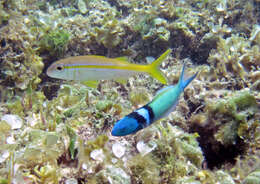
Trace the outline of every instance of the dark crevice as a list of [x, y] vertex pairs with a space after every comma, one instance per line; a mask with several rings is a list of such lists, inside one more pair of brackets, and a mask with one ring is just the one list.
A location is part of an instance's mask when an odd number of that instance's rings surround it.
[[210, 39], [205, 40], [201, 43], [198, 43], [198, 46], [192, 50], [191, 49], [190, 57], [193, 62], [199, 64], [203, 64], [207, 63], [207, 60], [212, 49], [216, 49], [217, 47], [217, 43], [219, 39], [217, 38], [212, 38]]
[[196, 125], [192, 125], [194, 126], [189, 127], [191, 133], [197, 132], [199, 135], [198, 139], [197, 139], [202, 150], [204, 155], [207, 166], [210, 169], [219, 168], [224, 164], [228, 163], [232, 164], [232, 165], [236, 163], [236, 159], [239, 155], [243, 155], [247, 149], [248, 147], [247, 145], [241, 138], [237, 137], [235, 142], [237, 143], [229, 145], [224, 145], [220, 142], [216, 141], [214, 135], [216, 131], [217, 127], [204, 127]]
[[[64, 152], [57, 160], [58, 165], [64, 165], [76, 168], [78, 165], [78, 159], [72, 159], [69, 150], [68, 152]], [[76, 148], [75, 152], [76, 151], [75, 155], [77, 155], [78, 151]]]
[[53, 85], [46, 85], [42, 87], [41, 88], [41, 89], [43, 92], [45, 96], [48, 100], [52, 100], [55, 96], [56, 98], [58, 94], [58, 90], [60, 89], [60, 85], [56, 84], [51, 84]]
[[124, 16], [130, 15], [129, 14], [129, 8], [125, 6], [120, 5], [116, 0], [107, 0], [109, 4], [113, 7], [113, 6], [116, 7], [117, 10], [123, 13], [121, 14]]
[[3, 39], [0, 41], [0, 45], [2, 48], [6, 46], [6, 42], [5, 39]]

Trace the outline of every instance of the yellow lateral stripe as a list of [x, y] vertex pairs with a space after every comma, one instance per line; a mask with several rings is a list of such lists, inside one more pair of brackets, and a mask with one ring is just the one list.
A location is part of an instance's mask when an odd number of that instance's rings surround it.
[[142, 72], [146, 72], [147, 68], [148, 65], [140, 65], [131, 64], [122, 66], [112, 65], [78, 65], [66, 66], [63, 68], [67, 69], [84, 68], [90, 68], [107, 69], [113, 69], [126, 70], [130, 70]]

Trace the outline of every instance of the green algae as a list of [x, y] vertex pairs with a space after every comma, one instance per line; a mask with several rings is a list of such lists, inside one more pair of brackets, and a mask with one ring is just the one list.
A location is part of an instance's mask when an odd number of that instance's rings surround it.
[[55, 30], [53, 31], [47, 32], [46, 35], [44, 35], [42, 40], [40, 42], [40, 49], [43, 53], [43, 51], [47, 51], [52, 55], [59, 56], [63, 54], [64, 54], [65, 49], [69, 41], [70, 35], [67, 31], [63, 30]]
[[76, 154], [76, 145], [77, 135], [75, 131], [75, 129], [74, 131], [71, 127], [67, 126], [66, 125], [67, 132], [69, 136], [70, 139], [69, 142], [70, 140], [69, 145], [69, 152], [72, 160], [73, 159], [74, 161]]
[[3, 184], [8, 184], [8, 180], [6, 179], [0, 178], [0, 183]]
[[132, 175], [132, 181], [136, 183], [148, 183], [155, 184], [159, 182], [160, 181], [159, 172], [159, 168], [156, 162], [151, 154], [143, 156], [140, 155], [137, 155], [130, 159], [127, 163], [127, 165], [131, 171]]
[[[255, 97], [250, 94], [250, 93], [245, 92], [241, 94], [238, 94], [240, 95], [234, 97], [227, 101], [223, 101], [218, 103], [211, 111], [213, 112], [214, 116], [219, 116], [223, 115], [223, 118], [227, 119], [226, 120], [226, 124], [224, 123], [223, 127], [219, 129], [219, 130], [215, 135], [217, 140], [222, 142], [225, 145], [235, 144], [238, 136], [239, 137], [245, 139], [245, 140], [250, 138], [250, 133], [247, 131], [251, 128], [249, 127], [254, 125], [250, 121], [250, 117], [256, 113], [257, 111], [257, 105]], [[226, 118], [229, 117], [228, 119]]]
[[149, 101], [149, 97], [147, 92], [146, 90], [141, 88], [142, 89], [136, 89], [136, 90], [129, 93], [129, 100], [134, 107], [139, 107], [137, 106], [143, 105]]
[[36, 172], [36, 181], [39, 183], [49, 183], [58, 184], [58, 178], [59, 178], [56, 171], [57, 171], [57, 169], [49, 165], [45, 165], [45, 166], [39, 168], [37, 165], [34, 169], [35, 174]]
[[124, 31], [122, 28], [122, 26], [118, 20], [114, 19], [111, 20], [113, 21], [106, 21], [102, 27], [101, 28], [97, 27], [95, 28], [96, 36], [95, 34], [96, 40], [99, 44], [103, 44], [106, 48], [112, 48], [117, 46], [122, 41], [121, 36], [124, 35]]
[[[256, 97], [248, 91], [244, 91], [242, 92], [238, 92], [228, 95], [223, 99], [214, 101], [210, 101], [205, 107], [205, 111], [193, 115], [191, 119], [192, 127], [193, 131], [197, 131], [201, 137], [200, 144], [205, 152], [211, 153], [215, 157], [212, 161], [211, 158], [206, 155], [207, 160], [210, 165], [216, 163], [218, 167], [220, 162], [229, 162], [234, 163], [235, 158], [241, 155], [246, 155], [253, 149], [257, 146], [257, 132], [259, 128], [259, 122], [257, 119], [258, 105], [257, 107]], [[232, 153], [229, 151], [230, 149], [237, 150]], [[213, 161], [218, 157], [218, 162]]]
[[17, 157], [17, 162], [26, 165], [36, 165], [42, 163], [49, 162], [54, 164], [61, 153], [64, 145], [63, 146], [59, 140], [62, 138], [55, 132], [46, 132], [39, 130], [33, 130], [27, 135], [30, 142], [25, 150], [21, 151]]
[[96, 179], [91, 181], [93, 182], [100, 183], [121, 183], [130, 184], [131, 182], [130, 177], [120, 168], [116, 167], [113, 165], [108, 165], [105, 169], [98, 172], [95, 178]]
[[8, 22], [8, 21], [10, 17], [9, 13], [7, 12], [3, 6], [3, 2], [0, 2], [0, 25]]
[[[196, 173], [201, 166], [203, 160], [203, 156], [201, 151], [196, 140], [196, 135], [193, 135], [184, 133], [179, 129], [167, 123], [164, 125], [160, 125], [155, 128], [151, 130], [147, 130], [145, 133], [150, 135], [149, 138], [150, 140], [152, 137], [149, 132], [152, 131], [161, 135], [155, 139], [157, 146], [154, 151], [140, 158], [140, 155], [136, 155], [133, 159], [129, 160], [128, 164], [130, 168], [133, 173], [134, 181], [144, 183], [148, 182], [155, 183], [163, 182], [168, 183], [175, 183], [181, 180], [182, 177], [186, 176], [190, 173]], [[186, 165], [187, 162], [191, 164]]]
[[243, 37], [236, 35], [232, 35], [232, 36], [226, 39], [221, 38], [218, 42], [217, 48], [214, 53], [214, 51], [213, 50], [209, 56], [208, 61], [208, 62], [212, 64], [215, 68], [215, 72], [218, 77], [223, 77], [221, 76], [229, 77], [230, 75], [241, 78], [243, 80], [245, 80], [248, 76], [248, 70], [250, 70], [250, 68], [254, 68], [256, 62], [253, 62], [260, 56], [256, 53], [252, 54], [251, 52], [254, 52], [254, 50], [258, 50], [260, 46], [254, 45], [252, 45], [250, 39], [246, 39]]
[[113, 104], [112, 101], [105, 100], [103, 101], [99, 101], [96, 105], [97, 110], [100, 111], [108, 112], [112, 107]]
[[90, 155], [91, 151], [95, 150], [96, 149], [100, 149], [104, 148], [104, 146], [107, 142], [108, 141], [108, 137], [105, 135], [101, 135], [96, 138], [97, 139], [87, 141], [85, 144], [81, 141], [83, 140], [79, 140], [80, 142], [80, 149], [78, 150], [81, 150], [79, 154], [83, 154], [82, 157], [83, 159], [84, 157], [88, 160], [90, 159]]

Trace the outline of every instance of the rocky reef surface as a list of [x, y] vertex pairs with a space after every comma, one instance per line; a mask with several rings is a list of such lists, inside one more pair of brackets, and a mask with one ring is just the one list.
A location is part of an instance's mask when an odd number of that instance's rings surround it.
[[[155, 183], [198, 184], [214, 183], [229, 184], [260, 184], [260, 44], [260, 0], [196, 0], [192, 1], [174, 0], [62, 0], [1, 0], [0, 5], [0, 184], [63, 183], [69, 184], [98, 183], [123, 184], [131, 183], [146, 184]], [[134, 135], [123, 137], [113, 137], [110, 132], [115, 122], [132, 111], [148, 102], [163, 85], [147, 75], [140, 75], [129, 78], [125, 85], [114, 81], [100, 81], [98, 88], [90, 88], [82, 83], [52, 79], [46, 75], [46, 69], [56, 60], [70, 56], [94, 54], [110, 57], [128, 56], [130, 62], [143, 64], [147, 64], [151, 58], [156, 58], [169, 48], [173, 50], [170, 56], [160, 65], [170, 84], [177, 83], [183, 63], [187, 63], [190, 74], [200, 71], [198, 76], [185, 91], [175, 111], [168, 116]]]

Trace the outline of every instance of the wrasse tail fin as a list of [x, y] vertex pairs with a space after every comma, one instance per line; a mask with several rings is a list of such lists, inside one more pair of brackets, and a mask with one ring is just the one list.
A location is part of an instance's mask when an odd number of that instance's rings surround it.
[[160, 65], [164, 59], [168, 56], [171, 51], [171, 49], [166, 50], [158, 59], [157, 59], [150, 64], [148, 66], [148, 70], [147, 72], [154, 78], [158, 80], [163, 84], [167, 84], [167, 80], [163, 73], [159, 70]]
[[179, 79], [178, 84], [182, 89], [183, 90], [187, 87], [192, 80], [197, 76], [198, 72], [192, 76], [187, 79], [184, 79], [185, 67], [185, 63], [184, 63], [181, 74]]

